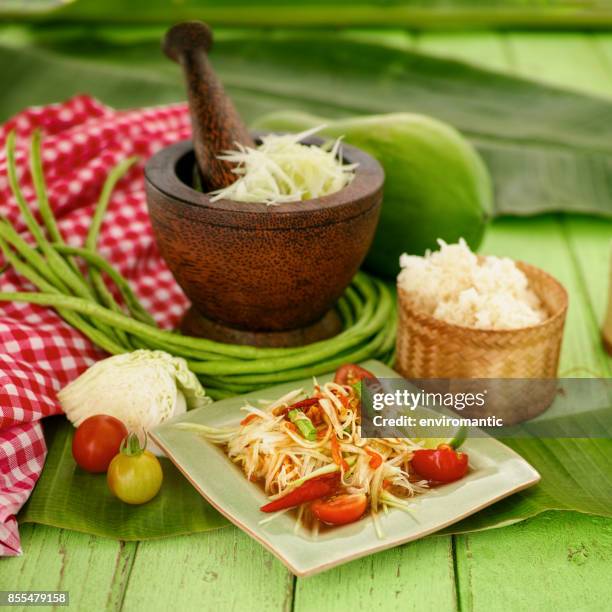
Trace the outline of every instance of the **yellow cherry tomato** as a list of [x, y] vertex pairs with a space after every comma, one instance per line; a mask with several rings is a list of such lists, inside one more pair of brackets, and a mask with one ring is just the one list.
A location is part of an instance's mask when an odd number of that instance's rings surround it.
[[160, 490], [163, 478], [163, 473], [159, 460], [150, 452], [142, 448], [136, 434], [132, 433], [123, 442], [119, 453], [112, 459], [107, 472], [107, 483], [112, 493], [121, 500], [129, 504], [142, 504], [151, 500]]

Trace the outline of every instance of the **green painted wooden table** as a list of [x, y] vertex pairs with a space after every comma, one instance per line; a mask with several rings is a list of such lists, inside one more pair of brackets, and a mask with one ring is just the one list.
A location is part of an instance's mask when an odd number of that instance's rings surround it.
[[[453, 610], [608, 611], [612, 605], [612, 520], [571, 513], [551, 512], [505, 528], [459, 536], [435, 536], [378, 554], [308, 579], [295, 579], [275, 558], [233, 526], [199, 535], [136, 543], [124, 543], [41, 526], [25, 525], [21, 528], [24, 556], [0, 561], [0, 589], [58, 589], [70, 591], [71, 607], [80, 610], [267, 610], [325, 611], [356, 610], [449, 611]], [[612, 221], [554, 215], [532, 219], [502, 219], [493, 225], [484, 244], [484, 252], [517, 257], [545, 268], [562, 281], [570, 292], [571, 300], [560, 369], [562, 374], [612, 376], [612, 360], [602, 352], [598, 334], [605, 304]], [[612, 34], [532, 33], [409, 34], [399, 31], [385, 34], [389, 44], [426, 50], [612, 98]]]

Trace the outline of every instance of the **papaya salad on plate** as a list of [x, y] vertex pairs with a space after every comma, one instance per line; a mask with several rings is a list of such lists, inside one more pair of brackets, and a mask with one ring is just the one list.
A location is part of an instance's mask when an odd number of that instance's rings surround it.
[[195, 423], [177, 423], [175, 427], [193, 431], [208, 441], [221, 447], [231, 461], [240, 467], [248, 480], [260, 484], [269, 501], [260, 508], [262, 514], [261, 525], [289, 511], [296, 512], [295, 533], [304, 525], [316, 534], [322, 526], [346, 525], [370, 515], [379, 538], [384, 537], [378, 518], [379, 513], [397, 509], [410, 513], [410, 499], [428, 490], [433, 486], [460, 480], [468, 472], [468, 456], [447, 444], [436, 444], [431, 439], [399, 438], [360, 438], [361, 383], [365, 379], [376, 379], [372, 373], [354, 364], [345, 364], [338, 369], [333, 381], [320, 384], [314, 379], [312, 393], [298, 387], [273, 401], [246, 402], [242, 409], [245, 415], [236, 427], [217, 428]]

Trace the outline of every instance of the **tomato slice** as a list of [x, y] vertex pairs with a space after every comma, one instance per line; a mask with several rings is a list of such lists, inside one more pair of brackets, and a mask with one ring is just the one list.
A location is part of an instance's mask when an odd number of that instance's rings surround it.
[[311, 509], [314, 515], [321, 521], [327, 524], [336, 525], [341, 525], [350, 523], [359, 520], [365, 512], [367, 507], [367, 496], [362, 493], [357, 494], [344, 494], [333, 497], [329, 499], [322, 499], [314, 501], [311, 505]]
[[261, 507], [260, 510], [264, 512], [274, 512], [300, 505], [303, 503], [332, 495], [338, 488], [340, 481], [340, 474], [336, 472], [337, 473], [327, 474], [307, 481], [295, 489], [283, 496]]
[[352, 385], [364, 379], [376, 379], [375, 375], [369, 371], [355, 364], [348, 363], [339, 367], [335, 373], [334, 382], [344, 385]]
[[466, 473], [468, 469], [468, 454], [456, 451], [450, 445], [439, 445], [437, 449], [424, 449], [415, 451], [413, 455], [411, 463], [416, 473], [428, 480], [433, 482], [448, 483], [461, 479]]

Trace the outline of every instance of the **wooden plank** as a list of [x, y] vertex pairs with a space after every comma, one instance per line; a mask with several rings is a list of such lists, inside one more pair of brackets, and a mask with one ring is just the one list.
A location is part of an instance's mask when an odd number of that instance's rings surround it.
[[462, 610], [490, 612], [521, 611], [553, 612], [571, 610], [602, 612], [610, 609], [610, 569], [612, 565], [612, 520], [564, 512], [552, 512], [508, 528], [456, 537], [459, 596]]
[[395, 610], [406, 612], [448, 612], [456, 609], [452, 542], [450, 537], [434, 536], [361, 559], [336, 569], [311, 578], [297, 581], [295, 597], [295, 610], [301, 612], [333, 612], [344, 610], [369, 612]]
[[200, 534], [145, 542], [140, 542], [123, 602], [123, 610], [131, 611], [200, 610], [259, 610], [282, 611], [291, 609], [294, 577], [268, 552], [239, 529], [232, 526]]
[[[39, 525], [22, 525], [20, 531], [24, 555], [20, 557], [1, 559], [0, 590], [64, 590], [69, 592], [71, 608], [78, 610], [118, 610], [131, 567], [136, 547], [134, 543], [125, 544], [115, 541]], [[16, 607], [11, 610], [21, 609]]]

